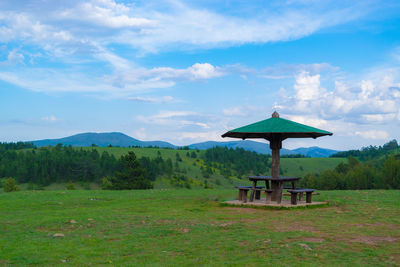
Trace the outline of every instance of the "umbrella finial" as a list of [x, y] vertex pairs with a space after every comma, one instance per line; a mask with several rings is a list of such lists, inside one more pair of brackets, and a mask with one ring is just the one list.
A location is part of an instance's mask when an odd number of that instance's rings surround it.
[[275, 111], [274, 111], [272, 115], [273, 118], [279, 118], [279, 113]]

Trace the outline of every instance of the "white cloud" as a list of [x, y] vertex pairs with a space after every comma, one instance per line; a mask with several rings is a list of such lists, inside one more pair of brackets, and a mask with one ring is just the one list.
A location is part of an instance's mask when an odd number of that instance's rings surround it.
[[[138, 92], [145, 92], [151, 89], [157, 89], [170, 87], [174, 86], [177, 82], [186, 81], [195, 81], [214, 78], [223, 75], [219, 67], [215, 67], [207, 63], [197, 63], [185, 69], [178, 69], [167, 67], [147, 69], [146, 68], [133, 66], [127, 61], [110, 53], [102, 53], [104, 60], [109, 61], [116, 70], [113, 74], [95, 77], [92, 73], [87, 74], [82, 70], [79, 72], [74, 69], [66, 70], [59, 72], [55, 69], [34, 68], [23, 71], [20, 69], [14, 71], [0, 72], [0, 80], [28, 89], [39, 92], [86, 92], [110, 95], [116, 97], [126, 97]], [[132, 98], [132, 100], [143, 101], [161, 101], [156, 99]], [[173, 100], [169, 97], [165, 97], [161, 102], [170, 102]]]
[[210, 64], [208, 63], [196, 63], [188, 69], [189, 73], [192, 75], [193, 79], [207, 79], [220, 76], [223, 74], [216, 68]]
[[294, 86], [297, 101], [301, 101], [318, 100], [321, 94], [323, 90], [320, 86], [320, 75], [311, 75], [310, 76], [308, 72], [301, 72], [296, 78], [296, 83]]
[[14, 64], [23, 63], [25, 58], [23, 54], [18, 52], [16, 49], [14, 49], [10, 51], [8, 55], [8, 62]]
[[364, 114], [360, 115], [367, 121], [370, 122], [374, 122], [379, 123], [387, 121], [392, 121], [394, 118], [395, 120], [396, 114]]
[[204, 129], [210, 129], [210, 125], [206, 122], [210, 119], [207, 115], [200, 114], [192, 111], [160, 111], [158, 114], [150, 116], [144, 116], [140, 115], [135, 118], [139, 121], [147, 124], [167, 126], [171, 128], [181, 129], [188, 127], [192, 127]]
[[357, 131], [355, 134], [360, 136], [365, 139], [373, 139], [386, 140], [389, 138], [389, 134], [385, 131], [375, 130], [371, 130], [369, 131], [365, 131], [361, 132]]
[[109, 0], [91, 0], [93, 1], [80, 3], [75, 8], [71, 9], [67, 9], [59, 13], [60, 18], [67, 19], [71, 19], [81, 21], [85, 21], [96, 25], [109, 27], [113, 28], [136, 27], [134, 28], [142, 27], [146, 27], [155, 23], [149, 19], [138, 17], [133, 17], [129, 15], [130, 8], [123, 4], [117, 4], [116, 2]]
[[319, 128], [324, 128], [328, 126], [328, 122], [326, 120], [318, 118], [319, 117], [313, 117], [294, 115], [288, 115], [289, 119], [296, 122], [314, 127]]
[[220, 141], [222, 140], [221, 135], [221, 133], [214, 131], [209, 131], [205, 132], [181, 132], [177, 133], [177, 139], [181, 141], [189, 142], [193, 142], [194, 139], [196, 142], [209, 141]]
[[268, 79], [272, 79], [274, 80], [291, 78], [293, 75], [300, 76], [304, 73], [313, 75], [317, 75], [321, 73], [335, 73], [339, 71], [339, 68], [323, 61], [322, 63], [304, 64], [279, 64], [272, 66], [267, 67], [259, 71], [259, 75], [264, 78]]
[[152, 118], [159, 119], [171, 118], [178, 117], [185, 117], [195, 115], [197, 115], [197, 113], [190, 111], [161, 111], [159, 114], [152, 116]]
[[[252, 70], [219, 67], [206, 62], [196, 62], [187, 68], [155, 67], [142, 67], [134, 64], [136, 57], [151, 51], [167, 50], [232, 46], [248, 43], [261, 43], [299, 38], [312, 33], [319, 29], [346, 22], [368, 13], [368, 8], [363, 5], [346, 5], [336, 8], [328, 8], [324, 5], [304, 4], [298, 5], [294, 8], [287, 4], [275, 3], [271, 5], [252, 3], [253, 16], [242, 17], [237, 11], [243, 12], [242, 8], [231, 6], [232, 12], [217, 11], [198, 3], [188, 4], [182, 1], [168, 1], [124, 3], [111, 0], [48, 2], [41, 4], [27, 0], [25, 4], [9, 2], [3, 4], [0, 16], [0, 43], [18, 42], [22, 48], [17, 54], [10, 52], [10, 60], [26, 61], [26, 67], [18, 70], [3, 72], [2, 77], [7, 76], [4, 80], [25, 88], [43, 92], [62, 91], [111, 93], [116, 96], [126, 96], [136, 92], [170, 87], [181, 81], [200, 81], [223, 76], [236, 71], [243, 75]], [[51, 77], [47, 77], [46, 70], [36, 68], [41, 60], [50, 59], [59, 68], [53, 68]], [[313, 71], [332, 68], [326, 63], [318, 63], [302, 66]], [[33, 49], [31, 60], [25, 60], [28, 54], [25, 50]], [[295, 67], [287, 65], [282, 68], [290, 69]], [[125, 49], [113, 49], [121, 46]], [[30, 73], [26, 78], [25, 73]]]
[[145, 140], [147, 137], [146, 129], [143, 127], [139, 128], [139, 129], [135, 131], [135, 135], [133, 136], [135, 136], [139, 139], [141, 140]]
[[58, 119], [53, 115], [49, 115], [51, 116], [46, 116], [41, 118], [42, 121], [44, 121], [48, 122], [53, 123], [59, 120], [60, 119]]
[[233, 107], [231, 108], [223, 109], [223, 114], [229, 116], [243, 116], [245, 115], [242, 109], [242, 107]]
[[[333, 6], [329, 3], [305, 3], [293, 5], [279, 2], [267, 4], [251, 3], [244, 9], [238, 5], [230, 5], [231, 10], [215, 11], [211, 9], [213, 5], [197, 2], [192, 6], [183, 1], [167, 1], [124, 3], [108, 0], [100, 0], [78, 1], [50, 2], [40, 5], [33, 1], [28, 1], [24, 4], [10, 2], [3, 5], [3, 12], [0, 11], [0, 20], [4, 23], [0, 30], [0, 40], [6, 42], [13, 39], [23, 40], [27, 42], [32, 41], [46, 50], [56, 50], [61, 48], [65, 54], [68, 46], [70, 51], [75, 52], [91, 43], [101, 44], [105, 47], [111, 44], [127, 44], [142, 51], [150, 51], [154, 52], [183, 45], [208, 48], [213, 47], [240, 45], [246, 43], [261, 43], [290, 40], [306, 36], [324, 28], [345, 23], [366, 15], [372, 10], [368, 3], [344, 3]], [[252, 9], [252, 13], [245, 19], [241, 14], [247, 9]]]
[[398, 93], [398, 88], [394, 78], [388, 78], [386, 74], [377, 82], [367, 79], [362, 80], [359, 84], [349, 86], [345, 83], [336, 81], [333, 90], [328, 90], [322, 87], [320, 81], [320, 75], [311, 75], [305, 71], [296, 76], [296, 80], [294, 86], [294, 96], [286, 98], [285, 102], [282, 102], [283, 110], [292, 114], [305, 115], [309, 117], [317, 117], [326, 120], [337, 120], [342, 119], [349, 122], [368, 123], [381, 123], [390, 121], [396, 118], [396, 116], [400, 109], [400, 99], [393, 97]]
[[138, 96], [136, 97], [128, 97], [127, 99], [132, 101], [150, 103], [165, 103], [176, 102], [178, 101], [171, 96], [155, 97], [142, 97]]

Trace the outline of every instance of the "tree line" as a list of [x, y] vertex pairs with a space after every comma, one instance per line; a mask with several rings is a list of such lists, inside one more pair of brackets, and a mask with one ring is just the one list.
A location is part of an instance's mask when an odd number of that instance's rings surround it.
[[153, 159], [146, 157], [137, 159], [133, 152], [118, 159], [113, 155], [105, 151], [100, 154], [95, 148], [91, 149], [73, 148], [70, 146], [63, 146], [60, 144], [54, 147], [42, 148], [36, 148], [30, 144], [25, 146], [14, 143], [0, 143], [0, 176], [5, 182], [7, 178], [12, 177], [18, 183], [28, 183], [38, 185], [39, 187], [48, 185], [52, 183], [67, 182], [95, 182], [100, 183], [103, 177], [109, 179], [106, 185], [107, 189], [123, 189], [122, 183], [116, 180], [128, 179], [129, 174], [134, 174], [133, 178], [139, 181], [125, 184], [134, 188], [126, 188], [124, 189], [143, 188], [152, 188], [152, 183], [158, 175], [171, 174], [173, 170], [173, 165], [170, 159], [164, 160], [159, 156]]
[[394, 151], [399, 150], [399, 146], [397, 140], [394, 139], [386, 143], [382, 146], [371, 146], [365, 147], [359, 150], [352, 150], [340, 152], [334, 154], [329, 157], [340, 157], [347, 158], [351, 156], [359, 159], [362, 161], [372, 160], [382, 156], [388, 155]]
[[371, 160], [364, 162], [360, 161], [353, 156], [349, 156], [347, 163], [341, 163], [332, 170], [327, 169], [324, 172], [307, 175], [299, 181], [299, 187], [314, 188], [324, 190], [339, 190], [370, 189], [400, 189], [400, 154], [384, 156], [384, 158]]
[[[93, 182], [102, 184], [103, 188], [110, 189], [152, 188], [157, 177], [164, 176], [169, 180], [171, 186], [190, 188], [194, 181], [192, 177], [187, 177], [185, 168], [179, 167], [182, 161], [181, 154], [177, 152], [174, 160], [162, 158], [160, 151], [155, 158], [145, 157], [138, 158], [132, 151], [118, 159], [106, 151], [99, 153], [96, 148], [74, 148], [60, 144], [54, 147], [36, 148], [32, 143], [18, 143], [0, 143], [0, 179], [6, 181], [10, 176], [18, 183], [29, 183], [41, 186], [45, 186], [52, 183]], [[400, 189], [400, 154], [396, 155], [399, 148], [396, 139], [380, 147], [370, 147], [357, 151], [341, 152], [341, 156], [348, 155], [348, 162], [339, 164], [336, 168], [319, 173], [306, 175], [300, 182], [299, 186], [320, 189], [368, 189], [387, 188]], [[193, 161], [193, 165], [200, 167], [204, 184], [212, 174], [218, 173], [226, 178], [253, 175], [264, 175], [270, 172], [271, 162], [270, 155], [260, 154], [239, 148], [215, 147], [207, 150], [200, 157], [194, 149], [187, 151], [185, 160]], [[352, 155], [358, 155], [358, 159]], [[208, 187], [208, 183], [203, 186]]]
[[205, 151], [204, 155], [204, 159], [206, 166], [210, 168], [213, 167], [220, 169], [222, 175], [228, 177], [234, 175], [240, 176], [247, 175], [265, 175], [271, 167], [270, 155], [262, 154], [245, 150], [242, 148], [236, 148], [236, 149], [224, 147], [214, 147]]

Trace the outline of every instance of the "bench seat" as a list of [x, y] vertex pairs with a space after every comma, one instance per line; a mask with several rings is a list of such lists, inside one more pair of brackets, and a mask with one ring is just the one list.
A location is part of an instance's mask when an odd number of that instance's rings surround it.
[[[299, 194], [302, 199], [302, 193], [306, 193], [306, 203], [312, 203], [312, 195], [315, 190], [316, 189], [310, 189], [302, 188], [300, 189], [289, 189], [286, 191], [290, 192], [291, 196], [291, 204], [293, 205], [297, 205], [297, 194]], [[299, 200], [301, 200], [300, 198]]]
[[[247, 194], [249, 190], [252, 190], [252, 186], [235, 186], [235, 188], [239, 189], [239, 193], [238, 198], [239, 201], [243, 201], [245, 204], [247, 201]], [[259, 190], [258, 193], [256, 190], [256, 194], [255, 198], [258, 199], [260, 199], [260, 194]], [[257, 186], [256, 189], [262, 189], [265, 187], [261, 186]]]

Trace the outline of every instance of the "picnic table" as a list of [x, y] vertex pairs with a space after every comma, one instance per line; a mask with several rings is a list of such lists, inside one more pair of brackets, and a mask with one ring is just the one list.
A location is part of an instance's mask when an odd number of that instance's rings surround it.
[[277, 201], [277, 203], [281, 203], [282, 197], [282, 193], [283, 185], [286, 181], [291, 183], [291, 189], [296, 189], [296, 182], [302, 178], [298, 177], [284, 177], [274, 178], [271, 176], [248, 176], [248, 179], [253, 182], [252, 187], [252, 191], [250, 197], [250, 202], [254, 202], [254, 197], [257, 186], [257, 182], [260, 181], [264, 181], [266, 189], [272, 189], [272, 193], [271, 200], [273, 201]]

